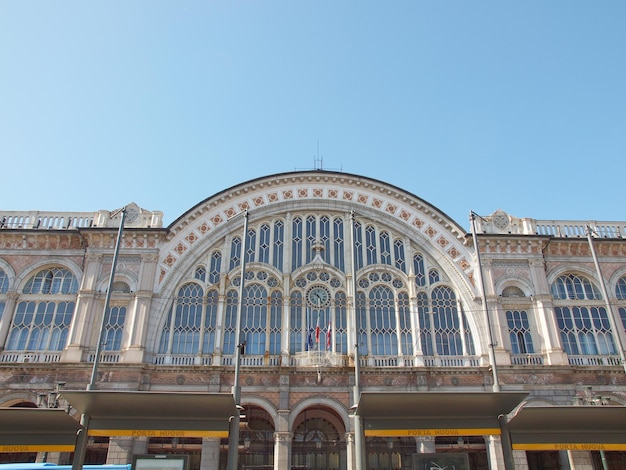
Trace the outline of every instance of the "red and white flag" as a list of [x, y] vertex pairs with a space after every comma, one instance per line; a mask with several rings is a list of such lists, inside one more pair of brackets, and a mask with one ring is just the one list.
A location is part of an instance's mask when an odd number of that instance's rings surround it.
[[332, 326], [330, 320], [329, 321], [327, 333], [327, 350], [330, 350], [331, 348], [331, 336]]

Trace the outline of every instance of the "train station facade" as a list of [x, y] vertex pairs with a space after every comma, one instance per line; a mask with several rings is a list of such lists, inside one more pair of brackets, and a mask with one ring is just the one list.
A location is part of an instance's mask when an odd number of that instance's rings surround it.
[[[197, 204], [166, 227], [161, 213], [130, 204], [122, 210], [89, 213], [0, 211], [0, 407], [61, 407], [72, 405], [62, 391], [86, 390], [99, 352], [94, 387], [101, 392], [167, 392], [224, 394], [241, 387], [237, 468], [352, 470], [361, 451], [365, 469], [417, 469], [439, 457], [467, 469], [505, 469], [507, 456], [502, 429], [456, 424], [446, 427], [447, 411], [435, 409], [423, 427], [415, 415], [390, 407], [384, 428], [369, 427], [358, 416], [360, 394], [379, 397], [372, 410], [387, 408], [395, 393], [453, 396], [463, 401], [463, 394], [519, 393], [528, 395], [502, 412], [510, 417], [522, 407], [622, 407], [626, 401], [624, 357], [626, 307], [626, 222], [566, 221], [519, 218], [497, 209], [493, 214], [471, 214], [464, 226], [449, 218], [443, 211], [405, 189], [368, 177], [314, 169], [266, 176], [222, 190]], [[86, 463], [129, 463], [138, 454], [186, 454], [192, 470], [227, 469], [229, 436], [189, 429], [158, 433], [137, 429], [117, 436], [100, 430], [89, 433]], [[576, 442], [547, 441], [513, 445], [514, 468], [601, 468], [602, 461], [614, 465], [625, 456], [621, 447], [608, 445], [599, 437], [583, 448]], [[0, 460], [35, 458], [68, 463], [71, 452], [3, 453]], [[445, 406], [435, 399], [421, 403], [437, 408]]]

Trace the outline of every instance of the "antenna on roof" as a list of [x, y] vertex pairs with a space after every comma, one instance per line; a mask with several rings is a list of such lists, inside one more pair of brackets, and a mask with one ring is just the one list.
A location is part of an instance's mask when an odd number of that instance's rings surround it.
[[320, 156], [319, 151], [319, 139], [317, 142], [317, 154], [314, 158], [314, 169], [317, 170], [323, 170], [323, 157]]

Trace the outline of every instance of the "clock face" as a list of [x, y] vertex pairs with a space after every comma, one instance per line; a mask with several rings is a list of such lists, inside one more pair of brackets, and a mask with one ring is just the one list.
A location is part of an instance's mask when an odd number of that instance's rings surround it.
[[310, 289], [307, 294], [307, 299], [310, 305], [317, 307], [324, 307], [328, 305], [330, 297], [330, 293], [325, 287], [319, 286], [315, 286]]

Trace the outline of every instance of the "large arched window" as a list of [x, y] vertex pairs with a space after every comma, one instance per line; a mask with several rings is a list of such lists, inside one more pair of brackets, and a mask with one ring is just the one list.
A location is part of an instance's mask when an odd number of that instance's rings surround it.
[[[281, 351], [282, 309], [282, 295], [280, 291], [275, 289], [278, 285], [277, 279], [264, 271], [253, 272], [246, 272], [246, 279], [255, 281], [245, 285], [243, 296], [244, 300], [241, 310], [241, 332], [240, 343], [235, 340], [238, 309], [238, 290], [230, 289], [227, 293], [226, 298], [223, 349], [223, 353], [227, 355], [233, 355], [237, 344], [243, 344], [242, 352], [248, 355], [264, 355], [266, 352], [271, 355], [279, 355]], [[231, 284], [236, 287], [241, 280], [238, 276]]]
[[169, 314], [162, 332], [159, 352], [171, 354], [193, 354], [198, 353], [200, 341], [202, 313], [203, 307], [203, 288], [194, 283], [187, 283], [180, 288], [172, 309]]
[[360, 355], [383, 356], [396, 356], [401, 352], [405, 354], [413, 354], [412, 337], [412, 321], [409, 305], [408, 294], [402, 290], [406, 285], [401, 279], [388, 272], [371, 272], [366, 276], [362, 277], [358, 282], [356, 317], [357, 337]]
[[554, 301], [554, 310], [563, 348], [568, 355], [616, 355], [616, 349], [610, 327], [609, 319], [599, 291], [591, 281], [582, 275], [574, 274], [565, 274], [557, 278], [552, 284], [551, 288]]
[[72, 321], [75, 307], [75, 298], [78, 287], [77, 280], [70, 271], [60, 268], [42, 269], [28, 280], [23, 289], [13, 319], [6, 346], [6, 350], [19, 350], [38, 351], [42, 350], [59, 351], [65, 347], [70, 325]]
[[398, 354], [398, 342], [396, 325], [395, 306], [393, 291], [388, 287], [379, 285], [373, 288], [369, 294], [369, 322], [371, 346], [371, 354], [376, 355], [390, 356]]
[[428, 356], [438, 355], [443, 356], [458, 356], [466, 354], [475, 355], [473, 339], [464, 314], [458, 307], [456, 297], [453, 290], [447, 286], [437, 286], [431, 291], [430, 298], [423, 292], [418, 293], [418, 315], [420, 339], [423, 355]]

